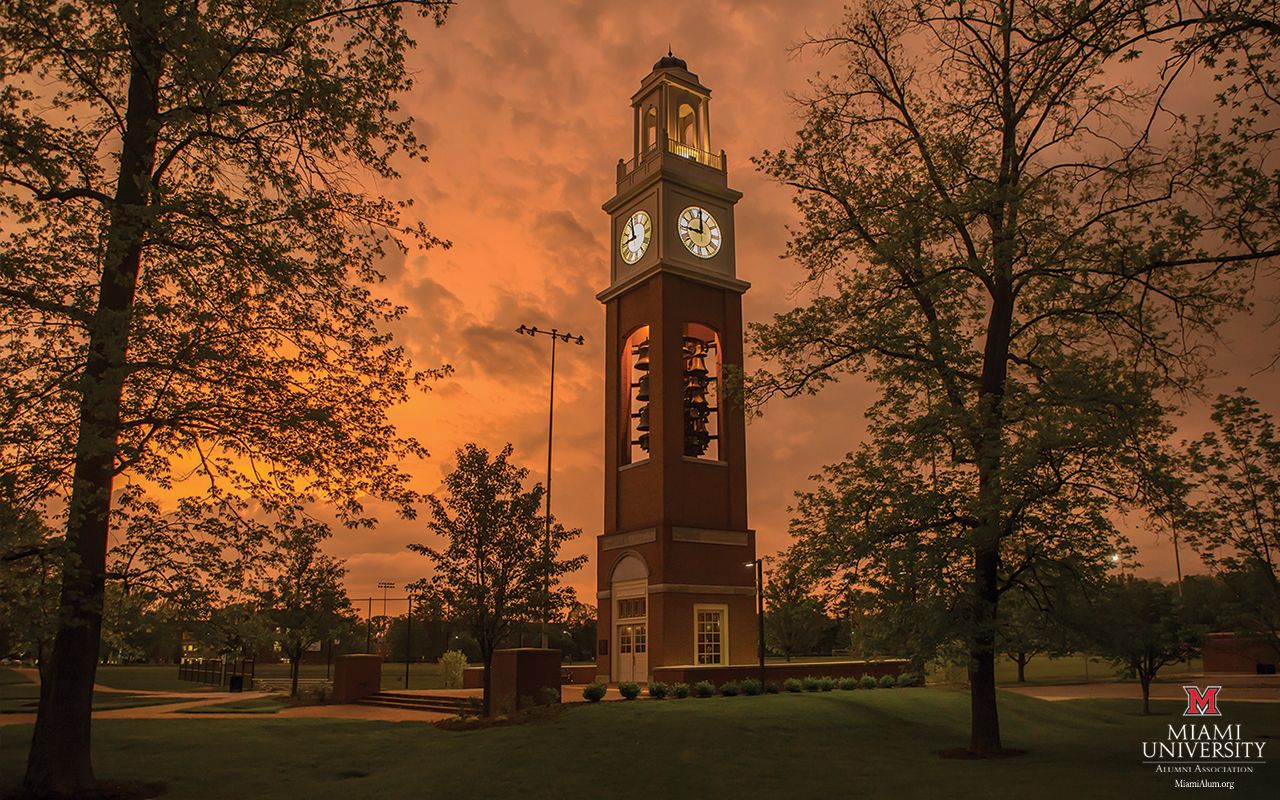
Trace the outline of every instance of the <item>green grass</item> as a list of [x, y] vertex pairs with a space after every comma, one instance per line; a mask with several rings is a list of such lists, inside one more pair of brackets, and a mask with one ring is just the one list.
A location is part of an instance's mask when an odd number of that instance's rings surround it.
[[289, 706], [272, 697], [256, 697], [235, 700], [227, 702], [201, 706], [182, 710], [176, 713], [189, 714], [231, 713], [244, 714], [274, 714]]
[[[1166, 724], [1179, 720], [1180, 703], [1154, 703], [1161, 716], [1140, 717], [1137, 701], [1073, 701], [1052, 703], [1012, 694], [1001, 695], [1001, 717], [1006, 746], [1028, 750], [1024, 757], [993, 761], [943, 760], [933, 752], [967, 742], [968, 695], [951, 689], [892, 690], [575, 705], [551, 722], [451, 733], [424, 724], [278, 718], [149, 720], [101, 720], [94, 723], [95, 757], [100, 778], [166, 781], [170, 797], [191, 800], [276, 796], [282, 786], [307, 799], [424, 796], [456, 798], [692, 798], [717, 797], [1032, 798], [1170, 797], [1173, 780], [1142, 765], [1141, 741], [1164, 737]], [[1280, 715], [1273, 704], [1230, 703], [1222, 722], [1242, 722], [1247, 737], [1280, 736]], [[20, 778], [30, 731], [25, 727], [0, 729], [0, 787], [12, 785]], [[1237, 797], [1273, 797], [1276, 763], [1258, 775], [1235, 776]]]
[[[178, 667], [174, 665], [104, 665], [97, 668], [96, 683], [106, 687], [136, 691], [195, 692], [213, 691], [221, 688], [178, 679]], [[409, 689], [443, 688], [443, 678], [438, 664], [432, 663], [411, 663]], [[285, 663], [261, 663], [256, 664], [255, 677], [280, 682], [289, 679], [289, 665]], [[383, 665], [383, 689], [398, 689], [404, 686], [404, 664], [392, 662]], [[303, 664], [300, 670], [300, 677], [306, 679], [322, 679], [326, 677], [326, 664]], [[0, 670], [0, 686], [5, 683], [4, 670]], [[13, 677], [22, 680], [15, 672]], [[332, 678], [332, 669], [328, 673]]]
[[[1105, 660], [1090, 659], [1086, 667], [1085, 658], [1079, 654], [1060, 658], [1037, 656], [1027, 663], [1025, 674], [1028, 683], [1051, 684], [1094, 682], [1108, 682], [1120, 680], [1114, 666]], [[996, 671], [998, 684], [1006, 685], [1017, 685], [1017, 667], [1015, 663], [1003, 656], [998, 658]], [[1201, 673], [1203, 663], [1198, 659], [1193, 659], [1189, 664], [1183, 663], [1172, 665], [1161, 670], [1157, 679], [1185, 673]]]
[[[39, 686], [33, 683], [0, 685], [0, 714], [35, 713], [39, 698]], [[173, 703], [174, 699], [120, 692], [95, 692], [93, 708], [98, 711]]]
[[0, 686], [27, 684], [32, 682], [27, 677], [9, 668], [0, 667]]

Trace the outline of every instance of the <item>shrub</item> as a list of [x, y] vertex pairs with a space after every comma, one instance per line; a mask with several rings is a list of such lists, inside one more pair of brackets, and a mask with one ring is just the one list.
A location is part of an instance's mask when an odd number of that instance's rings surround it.
[[621, 696], [627, 700], [632, 700], [639, 696], [641, 690], [638, 683], [630, 681], [626, 681], [618, 683], [618, 689]]
[[455, 650], [448, 650], [438, 659], [445, 689], [462, 689], [464, 670], [467, 665], [467, 655], [461, 651]]
[[671, 686], [671, 692], [673, 696], [679, 699], [683, 699], [688, 697], [690, 693], [690, 687], [688, 683], [678, 682]]
[[898, 676], [897, 683], [899, 687], [910, 687], [915, 686], [918, 682], [918, 677], [915, 673], [909, 672], [904, 672]]
[[858, 688], [859, 683], [858, 679], [851, 677], [841, 678], [838, 685], [841, 690], [854, 690]]
[[593, 703], [600, 701], [605, 695], [608, 687], [603, 683], [596, 682], [588, 685], [583, 689], [583, 698]]
[[713, 696], [715, 693], [715, 687], [712, 682], [704, 680], [697, 683], [693, 686], [693, 691], [696, 696], [704, 698]]
[[821, 691], [827, 692], [833, 690], [837, 684], [836, 680], [831, 677], [827, 676], [819, 679], [819, 687]]
[[662, 699], [666, 697], [670, 690], [668, 684], [661, 682], [652, 682], [648, 684], [648, 694], [653, 698], [658, 699]]
[[788, 678], [783, 682], [783, 687], [787, 692], [796, 693], [801, 692], [804, 688], [802, 683], [799, 679], [793, 678]]
[[560, 703], [561, 699], [560, 689], [556, 687], [544, 686], [539, 689], [538, 696], [538, 703], [541, 705], [552, 705]]
[[813, 676], [807, 676], [802, 679], [803, 689], [808, 692], [815, 692], [820, 690], [820, 682], [818, 678]]
[[730, 681], [723, 684], [719, 687], [720, 694], [727, 697], [738, 696], [741, 692], [741, 686], [738, 682]]
[[780, 687], [777, 681], [769, 681], [765, 683], [764, 688], [765, 692], [771, 694], [778, 694], [780, 691]]
[[749, 696], [757, 696], [762, 694], [764, 688], [762, 684], [758, 679], [750, 678], [742, 681], [741, 686], [742, 694]]
[[864, 689], [875, 689], [877, 684], [876, 679], [868, 674], [864, 674], [859, 680], [860, 686]]
[[879, 684], [881, 688], [893, 688], [897, 682], [895, 678], [891, 675], [885, 675], [880, 678]]

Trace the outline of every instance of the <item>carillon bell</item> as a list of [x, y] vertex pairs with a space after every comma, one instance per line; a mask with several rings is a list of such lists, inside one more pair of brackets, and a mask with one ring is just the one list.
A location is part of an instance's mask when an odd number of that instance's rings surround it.
[[649, 356], [649, 340], [646, 339], [641, 342], [633, 349], [633, 353], [636, 357], [634, 368], [638, 370], [648, 371], [650, 367]]
[[639, 436], [637, 442], [638, 446], [645, 452], [649, 452], [649, 439], [650, 437], [648, 433], [644, 433]]
[[636, 416], [639, 420], [635, 428], [639, 431], [646, 431], [650, 430], [650, 424], [649, 420], [650, 416], [650, 410], [648, 406], [643, 406]]
[[707, 396], [706, 384], [695, 383], [691, 382], [686, 388], [685, 399], [686, 397], [686, 405], [698, 412], [705, 414], [710, 405]]
[[639, 377], [637, 384], [637, 400], [643, 402], [649, 401], [650, 397], [650, 391], [649, 389], [650, 377], [647, 373]]

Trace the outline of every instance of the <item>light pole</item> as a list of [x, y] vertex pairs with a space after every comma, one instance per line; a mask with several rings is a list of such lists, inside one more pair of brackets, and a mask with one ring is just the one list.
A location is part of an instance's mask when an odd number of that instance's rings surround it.
[[582, 346], [585, 342], [581, 335], [575, 336], [567, 332], [560, 332], [556, 327], [548, 331], [522, 324], [514, 332], [534, 337], [541, 335], [549, 336], [551, 340], [550, 378], [549, 397], [547, 469], [544, 556], [546, 571], [544, 578], [544, 618], [541, 625], [541, 646], [545, 649], [549, 645], [548, 630], [550, 611], [550, 601], [551, 547], [550, 543], [551, 515], [552, 449], [553, 438], [555, 358], [557, 340]]
[[744, 566], [749, 568], [754, 566], [756, 570], [756, 585], [758, 628], [758, 654], [761, 691], [765, 692], [766, 678], [765, 655], [765, 625], [763, 591], [764, 580], [763, 575], [763, 557], [745, 563]]
[[409, 688], [410, 664], [411, 642], [411, 623], [413, 607], [413, 597], [411, 593], [408, 596], [408, 611], [406, 619], [406, 648], [405, 671], [405, 677], [404, 686], [406, 690]]
[[383, 606], [383, 616], [384, 624], [386, 624], [387, 614], [387, 590], [395, 587], [394, 582], [385, 581], [381, 581], [376, 585], [384, 591]]

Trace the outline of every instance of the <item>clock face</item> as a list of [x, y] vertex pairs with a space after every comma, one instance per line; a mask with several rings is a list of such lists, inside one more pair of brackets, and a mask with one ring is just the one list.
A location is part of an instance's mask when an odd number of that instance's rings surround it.
[[634, 212], [624, 225], [619, 239], [619, 252], [624, 262], [628, 264], [634, 264], [644, 255], [651, 240], [652, 228], [651, 218], [644, 210]]
[[719, 226], [711, 213], [700, 207], [692, 206], [681, 212], [678, 221], [678, 229], [681, 240], [690, 252], [701, 258], [712, 258], [721, 248], [722, 236]]

